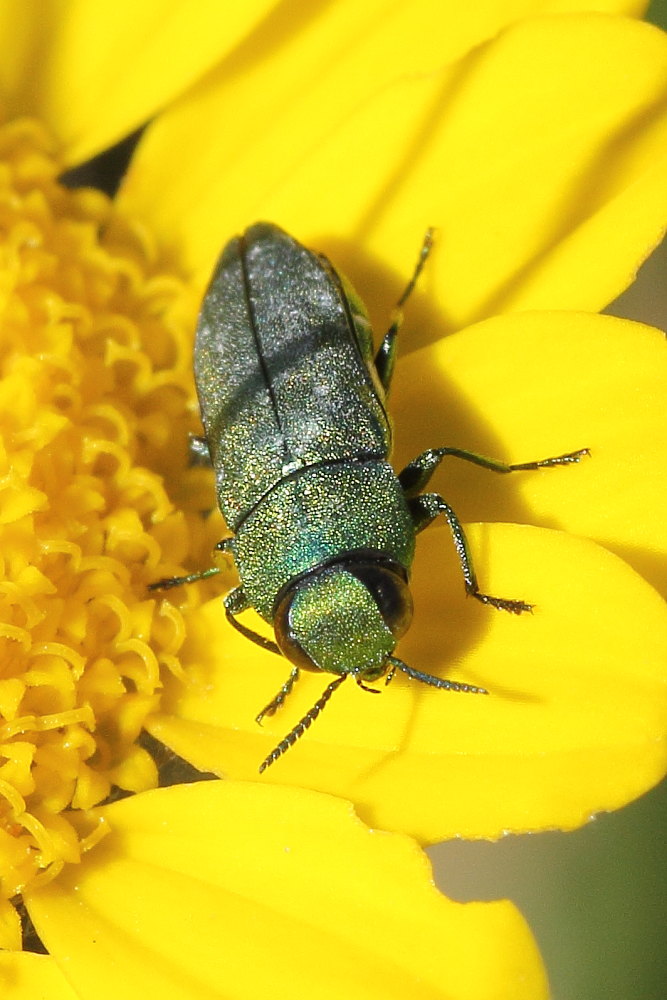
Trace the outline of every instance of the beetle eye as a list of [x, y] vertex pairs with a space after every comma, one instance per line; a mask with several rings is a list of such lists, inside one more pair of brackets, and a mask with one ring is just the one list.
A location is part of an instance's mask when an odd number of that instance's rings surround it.
[[413, 604], [409, 588], [405, 579], [391, 568], [378, 562], [358, 563], [351, 562], [347, 569], [362, 582], [373, 596], [387, 626], [396, 640], [408, 630], [412, 618]]

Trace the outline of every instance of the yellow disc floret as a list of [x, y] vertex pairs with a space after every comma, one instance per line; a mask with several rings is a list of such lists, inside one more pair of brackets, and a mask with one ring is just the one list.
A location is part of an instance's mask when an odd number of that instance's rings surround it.
[[[197, 518], [192, 479], [203, 472], [186, 468], [186, 433], [197, 425], [190, 378], [192, 302], [182, 281], [161, 269], [144, 237], [114, 212], [111, 202], [96, 190], [69, 190], [57, 181], [60, 165], [51, 157], [49, 140], [35, 123], [24, 121], [0, 127], [0, 887], [5, 898], [55, 873], [98, 836], [84, 812], [107, 796], [113, 784], [136, 792], [156, 784], [154, 761], [134, 742], [159, 696], [161, 666], [175, 671], [184, 629], [179, 611], [148, 596], [146, 585], [169, 565], [190, 559], [190, 528]], [[162, 478], [178, 483], [180, 512], [174, 512]]]

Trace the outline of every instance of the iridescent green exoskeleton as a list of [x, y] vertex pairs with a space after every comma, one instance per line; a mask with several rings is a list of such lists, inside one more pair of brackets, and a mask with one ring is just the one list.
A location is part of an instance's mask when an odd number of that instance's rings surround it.
[[[195, 376], [206, 436], [192, 442], [196, 458], [209, 457], [215, 470], [219, 506], [232, 534], [217, 546], [233, 555], [241, 582], [224, 600], [227, 618], [244, 636], [291, 661], [292, 669], [283, 687], [258, 715], [258, 721], [280, 708], [302, 669], [335, 675], [317, 702], [260, 765], [261, 772], [283, 754], [311, 725], [338, 686], [349, 676], [363, 689], [384, 675], [388, 683], [397, 670], [432, 687], [467, 693], [486, 693], [484, 689], [429, 675], [409, 666], [394, 655], [395, 645], [410, 625], [412, 605], [408, 583], [417, 534], [439, 515], [445, 516], [454, 537], [467, 592], [479, 601], [516, 614], [531, 609], [524, 601], [492, 597], [479, 591], [463, 530], [452, 508], [436, 493], [423, 491], [442, 458], [452, 455], [499, 473], [576, 463], [587, 450], [518, 465], [507, 465], [460, 449], [444, 447], [426, 450], [396, 476], [389, 462], [392, 433], [386, 402], [394, 365], [402, 308], [415, 283], [431, 248], [431, 232], [426, 236], [415, 272], [397, 306], [393, 323], [375, 353], [369, 321], [361, 300], [325, 257], [314, 254], [273, 224], [258, 223], [226, 245], [202, 305], [195, 346]], [[275, 642], [248, 629], [236, 617], [251, 606], [274, 628]], [[163, 589], [214, 574], [218, 567], [200, 573], [156, 582], [151, 588]]]

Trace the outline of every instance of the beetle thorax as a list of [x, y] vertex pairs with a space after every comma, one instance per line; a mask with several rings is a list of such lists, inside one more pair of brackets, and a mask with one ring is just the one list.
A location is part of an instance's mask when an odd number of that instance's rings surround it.
[[360, 561], [352, 558], [333, 565], [321, 567], [295, 581], [285, 591], [277, 603], [274, 621], [277, 640], [282, 651], [292, 662], [306, 669], [353, 675], [368, 680], [385, 673], [387, 659], [393, 652], [397, 639], [407, 628], [411, 615], [412, 607], [406, 580], [383, 561]]

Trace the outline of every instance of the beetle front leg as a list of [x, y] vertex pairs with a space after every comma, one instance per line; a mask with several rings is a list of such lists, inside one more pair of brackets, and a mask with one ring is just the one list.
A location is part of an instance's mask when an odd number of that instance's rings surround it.
[[239, 622], [236, 616], [251, 607], [240, 585], [230, 592], [223, 600], [227, 621], [241, 634], [262, 648], [282, 656], [281, 652], [276, 643], [268, 639]]
[[262, 721], [265, 716], [272, 716], [281, 707], [292, 690], [294, 685], [298, 679], [300, 672], [298, 666], [294, 666], [287, 680], [275, 696], [260, 712], [254, 720], [261, 725]]
[[463, 574], [466, 592], [481, 603], [516, 614], [532, 610], [533, 606], [522, 601], [495, 597], [482, 593], [479, 588], [474, 570], [466, 537], [458, 518], [452, 508], [437, 493], [421, 494], [408, 500], [416, 532], [419, 532], [429, 525], [441, 513], [446, 519], [452, 534]]
[[584, 457], [590, 455], [590, 450], [586, 448], [562, 455], [524, 463], [508, 464], [462, 449], [447, 447], [426, 450], [406, 466], [398, 476], [400, 482], [407, 497], [414, 497], [425, 487], [443, 458], [449, 456], [458, 458], [500, 474], [506, 474], [517, 471], [527, 471], [578, 463]]

